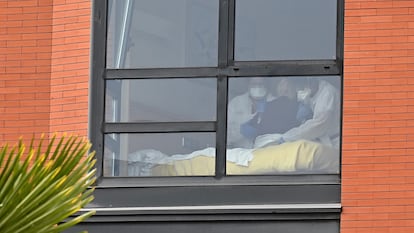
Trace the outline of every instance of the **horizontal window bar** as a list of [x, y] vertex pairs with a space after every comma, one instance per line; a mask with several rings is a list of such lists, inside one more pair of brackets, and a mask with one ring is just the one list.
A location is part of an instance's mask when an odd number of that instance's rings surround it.
[[216, 122], [205, 121], [207, 122], [177, 122], [144, 123], [104, 123], [104, 133], [158, 133], [181, 132], [216, 132]]
[[[223, 223], [223, 221], [234, 221], [234, 225], [244, 221], [248, 221], [259, 225], [265, 221], [271, 221], [279, 226], [279, 223], [290, 224], [294, 225], [296, 228], [301, 224], [315, 224], [315, 219], [318, 224], [331, 224], [336, 221], [339, 225], [340, 212], [334, 210], [330, 211], [320, 211], [317, 209], [309, 209], [307, 212], [292, 212], [294, 211], [276, 213], [268, 210], [263, 212], [249, 213], [234, 211], [225, 211], [216, 213], [212, 211], [182, 211], [165, 214], [161, 213], [157, 214], [137, 214], [129, 212], [105, 212], [107, 213], [98, 212], [93, 216], [83, 221], [86, 223], [90, 223], [90, 226], [100, 226], [96, 223], [105, 223], [107, 227], [109, 223], [115, 224], [119, 228], [120, 224], [135, 225], [129, 223], [142, 222], [157, 224], [160, 222], [166, 222], [170, 223], [174, 222], [179, 224], [192, 225], [197, 229], [200, 228], [199, 224], [208, 223], [217, 224], [217, 220]], [[76, 217], [84, 212], [78, 212], [71, 217]], [[306, 225], [302, 229], [302, 231], [294, 231], [297, 232], [305, 232], [303, 229], [307, 229]], [[337, 232], [337, 231], [328, 230], [324, 232]], [[334, 229], [339, 229], [336, 224]], [[99, 233], [100, 228], [96, 228]], [[285, 228], [281, 228], [283, 233]], [[248, 230], [243, 232], [253, 232]], [[326, 230], [326, 226], [322, 228]], [[137, 229], [135, 227], [132, 231]]]
[[237, 62], [232, 66], [221, 68], [170, 68], [148, 69], [108, 69], [106, 72], [106, 79], [137, 79], [160, 78], [193, 78], [202, 77], [229, 76], [285, 76], [294, 75], [298, 76], [305, 75], [340, 75], [340, 69], [335, 60], [315, 60], [313, 61], [266, 61], [244, 62]]
[[162, 68], [140, 69], [107, 69], [106, 74], [106, 79], [134, 79], [157, 78], [174, 78], [172, 77], [181, 78], [189, 77], [191, 78], [204, 77], [202, 78], [209, 77], [213, 77], [218, 75], [218, 68], [210, 67], [212, 68]]
[[255, 205], [268, 205], [317, 204], [340, 203], [340, 184], [330, 185], [325, 184], [317, 185], [312, 184], [294, 185], [257, 185], [236, 185], [214, 186], [173, 187], [165, 187], [125, 188], [103, 188], [100, 186], [96, 187], [94, 194], [96, 199], [85, 208], [125, 208], [144, 207], [149, 208], [153, 207], [190, 206], [206, 206]]
[[341, 208], [341, 203], [325, 203], [323, 204], [262, 204], [258, 205], [254, 204], [248, 205], [219, 205], [197, 206], [164, 206], [142, 207], [129, 207], [107, 208], [84, 208], [80, 210], [82, 212], [95, 211], [99, 214], [109, 214], [115, 212], [119, 213], [122, 212], [125, 214], [133, 212], [134, 213], [143, 213], [147, 214], [152, 213], [158, 213], [167, 214], [171, 212], [178, 213], [176, 212], [186, 211], [184, 212], [192, 211], [196, 212], [202, 211], [218, 213], [225, 212], [232, 212], [237, 211], [238, 214], [242, 212], [246, 213], [255, 212], [253, 213], [266, 212], [271, 211], [272, 213], [279, 212], [287, 213], [292, 212], [296, 213], [301, 212], [340, 212]]
[[137, 177], [106, 177], [101, 179], [99, 185], [100, 188], [140, 187], [180, 187], [203, 186], [216, 186], [239, 185], [285, 185], [313, 185], [326, 184], [335, 185], [340, 184], [340, 180], [339, 175], [331, 174], [307, 174], [300, 175], [296, 174], [294, 175], [267, 175], [231, 176], [226, 176], [218, 180], [213, 177]]
[[227, 75], [235, 77], [238, 76], [292, 76], [315, 75], [340, 75], [340, 70], [336, 62], [334, 61], [282, 61], [278, 62], [235, 62], [234, 66], [228, 68], [228, 72]]
[[272, 65], [276, 66], [285, 65], [289, 66], [294, 65], [308, 65], [306, 66], [315, 65], [335, 65], [337, 62], [334, 60], [285, 60], [281, 61], [234, 61], [234, 64], [240, 66], [246, 65], [249, 66], [272, 66]]

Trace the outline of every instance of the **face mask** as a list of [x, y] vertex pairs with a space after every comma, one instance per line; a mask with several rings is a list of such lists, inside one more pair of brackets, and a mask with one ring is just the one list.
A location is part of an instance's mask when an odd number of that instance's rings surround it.
[[250, 96], [254, 99], [261, 99], [265, 97], [267, 93], [267, 92], [266, 88], [262, 87], [251, 87], [249, 91], [250, 92]]
[[309, 88], [305, 88], [305, 89], [297, 91], [297, 97], [298, 101], [302, 101], [303, 102], [308, 99], [311, 93], [311, 90]]

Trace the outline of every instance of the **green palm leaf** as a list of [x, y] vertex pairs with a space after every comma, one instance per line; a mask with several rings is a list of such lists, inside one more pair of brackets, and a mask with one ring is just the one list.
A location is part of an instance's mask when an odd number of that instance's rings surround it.
[[88, 153], [90, 145], [87, 141], [75, 136], [63, 137], [59, 140], [53, 135], [43, 154], [43, 136], [36, 149], [32, 140], [27, 151], [22, 140], [19, 141], [18, 145], [12, 148], [6, 145], [0, 150], [0, 232], [5, 233], [34, 233], [45, 232], [49, 233], [60, 232], [84, 220], [94, 214], [94, 211], [85, 213], [75, 218], [68, 218], [93, 200], [93, 188], [89, 188], [94, 184], [96, 178], [94, 166], [95, 162], [94, 153]]

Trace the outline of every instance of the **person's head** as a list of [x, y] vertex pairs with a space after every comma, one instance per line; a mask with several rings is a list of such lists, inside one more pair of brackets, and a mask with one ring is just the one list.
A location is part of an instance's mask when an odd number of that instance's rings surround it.
[[312, 97], [315, 95], [319, 88], [319, 79], [315, 78], [305, 77], [307, 78], [296, 78], [295, 83], [296, 83], [297, 97], [299, 101], [302, 101], [310, 97]]
[[289, 98], [290, 99], [296, 99], [296, 91], [294, 86], [292, 82], [287, 78], [282, 78], [278, 83], [276, 87], [276, 92], [277, 96], [285, 96]]
[[252, 99], [257, 100], [265, 99], [268, 93], [267, 85], [267, 81], [262, 77], [255, 77], [249, 79], [249, 94]]

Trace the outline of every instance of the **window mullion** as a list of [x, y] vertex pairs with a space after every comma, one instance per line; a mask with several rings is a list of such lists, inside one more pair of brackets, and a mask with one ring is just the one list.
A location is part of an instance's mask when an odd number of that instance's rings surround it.
[[218, 67], [221, 68], [226, 68], [228, 64], [228, 48], [229, 44], [228, 39], [229, 39], [228, 35], [229, 21], [229, 1], [231, 0], [220, 0], [219, 11], [219, 25], [218, 52]]
[[[219, 179], [226, 175], [226, 146], [227, 116], [227, 91], [228, 81], [227, 76], [220, 74], [217, 81], [217, 115], [216, 148], [215, 173], [215, 177]], [[228, 46], [233, 43], [229, 43], [229, 37], [228, 33], [229, 25], [229, 4], [230, 0], [220, 0], [219, 11], [219, 27], [218, 50], [218, 65], [219, 69], [226, 69], [229, 63], [228, 54]]]
[[227, 77], [223, 76], [218, 76], [217, 86], [218, 90], [217, 91], [218, 96], [217, 97], [217, 114], [216, 149], [215, 174], [217, 179], [219, 179], [224, 176], [225, 176], [226, 172], [226, 144], [227, 140], [226, 136], [227, 130], [227, 99], [228, 81]]
[[[92, 145], [91, 150], [95, 151], [99, 155], [103, 155], [103, 138], [102, 125], [104, 120], [105, 92], [105, 82], [104, 78], [106, 62], [106, 46], [107, 40], [106, 36], [107, 22], [107, 1], [97, 1], [94, 3], [93, 20], [94, 23], [93, 28], [93, 38], [100, 38], [93, 41], [92, 46], [92, 56], [93, 64], [91, 69], [93, 88], [90, 88], [90, 100], [93, 104], [89, 112], [90, 117], [89, 122], [89, 135]], [[99, 178], [102, 174], [103, 166], [103, 156], [97, 156], [97, 175]]]
[[229, 63], [229, 65], [233, 65], [234, 63], [234, 43], [235, 21], [235, 0], [228, 0], [229, 3], [227, 4], [229, 5], [228, 10], [228, 25], [227, 32], [228, 36], [227, 45], [227, 55]]
[[343, 63], [344, 43], [344, 25], [343, 21], [344, 15], [344, 0], [338, 0], [337, 5], [337, 27], [336, 50], [336, 57], [338, 65], [340, 69], [341, 75], [343, 74]]

